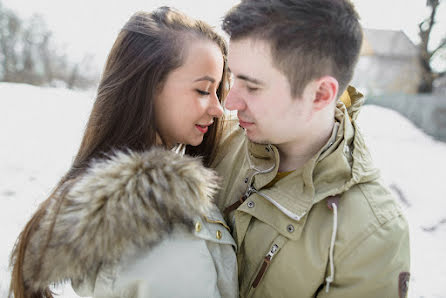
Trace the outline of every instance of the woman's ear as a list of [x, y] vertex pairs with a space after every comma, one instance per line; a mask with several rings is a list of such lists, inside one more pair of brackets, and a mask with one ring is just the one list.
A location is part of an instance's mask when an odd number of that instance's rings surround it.
[[336, 101], [339, 86], [337, 81], [334, 77], [330, 76], [324, 76], [316, 81], [316, 90], [314, 100], [314, 110], [321, 110], [332, 103], [332, 102]]

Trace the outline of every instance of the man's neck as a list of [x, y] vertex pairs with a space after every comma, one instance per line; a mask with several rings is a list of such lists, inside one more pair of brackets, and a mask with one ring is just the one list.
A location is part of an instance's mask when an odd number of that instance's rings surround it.
[[279, 172], [283, 172], [301, 169], [305, 164], [309, 160], [326, 144], [330, 137], [333, 131], [334, 121], [325, 126], [318, 131], [314, 131], [308, 135], [306, 139], [302, 139], [291, 143], [276, 145], [278, 149], [280, 157]]

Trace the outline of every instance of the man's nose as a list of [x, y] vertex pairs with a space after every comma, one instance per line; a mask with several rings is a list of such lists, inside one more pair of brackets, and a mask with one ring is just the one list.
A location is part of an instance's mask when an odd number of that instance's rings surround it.
[[238, 94], [237, 90], [233, 87], [229, 92], [227, 96], [225, 101], [225, 105], [226, 109], [233, 111], [236, 110], [242, 110], [245, 108], [245, 104], [243, 100], [239, 94]]

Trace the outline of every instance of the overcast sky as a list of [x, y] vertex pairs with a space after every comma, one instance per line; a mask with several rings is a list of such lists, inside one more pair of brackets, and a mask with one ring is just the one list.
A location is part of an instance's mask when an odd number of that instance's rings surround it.
[[[221, 19], [225, 12], [239, 1], [235, 0], [128, 0], [124, 1], [98, 0], [79, 0], [75, 1], [57, 0], [0, 0], [4, 7], [14, 10], [20, 17], [27, 18], [34, 14], [38, 14], [43, 17], [50, 30], [54, 32], [54, 38], [59, 45], [64, 45], [69, 57], [79, 59], [87, 53], [94, 55], [96, 64], [101, 68], [114, 40], [121, 27], [134, 12], [140, 10], [150, 10], [162, 5], [169, 5], [177, 8], [193, 17], [202, 19], [219, 28]], [[403, 30], [414, 43], [418, 42], [417, 25], [428, 13], [425, 0], [353, 0], [360, 15], [362, 24], [365, 28]], [[434, 32], [433, 41], [438, 41], [445, 32], [446, 24], [446, 3], [442, 3], [437, 16], [438, 23]]]

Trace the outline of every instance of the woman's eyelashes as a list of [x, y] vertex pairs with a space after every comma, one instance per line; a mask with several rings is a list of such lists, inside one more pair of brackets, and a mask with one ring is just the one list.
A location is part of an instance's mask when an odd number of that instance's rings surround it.
[[208, 92], [203, 90], [197, 89], [196, 88], [196, 92], [200, 94], [201, 95], [205, 96], [211, 94]]

